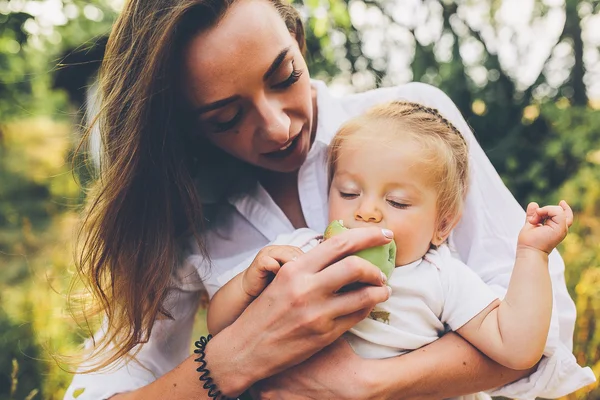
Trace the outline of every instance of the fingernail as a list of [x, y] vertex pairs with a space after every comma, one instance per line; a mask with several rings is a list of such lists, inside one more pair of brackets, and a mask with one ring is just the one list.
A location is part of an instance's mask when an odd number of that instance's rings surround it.
[[385, 237], [389, 239], [393, 239], [394, 235], [392, 231], [388, 229], [382, 229], [382, 232]]
[[389, 286], [387, 286], [388, 291], [390, 296], [392, 295], [392, 288]]
[[385, 284], [387, 280], [387, 276], [382, 272], [380, 272], [381, 277], [383, 285], [384, 284]]

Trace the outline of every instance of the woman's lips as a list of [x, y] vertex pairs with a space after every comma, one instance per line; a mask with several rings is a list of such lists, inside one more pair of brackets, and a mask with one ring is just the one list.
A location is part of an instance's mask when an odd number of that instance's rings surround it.
[[293, 153], [297, 146], [300, 138], [300, 134], [297, 134], [294, 138], [285, 144], [278, 150], [273, 152], [266, 153], [262, 154], [266, 157], [279, 159], [284, 158]]
[[289, 143], [281, 147], [278, 151], [283, 151], [290, 147], [293, 143], [293, 142], [295, 139], [294, 137], [294, 139], [288, 142]]

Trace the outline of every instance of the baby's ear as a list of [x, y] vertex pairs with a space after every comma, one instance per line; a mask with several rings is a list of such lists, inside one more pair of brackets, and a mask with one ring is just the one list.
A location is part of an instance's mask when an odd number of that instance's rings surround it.
[[454, 216], [447, 216], [439, 220], [437, 228], [431, 241], [432, 245], [439, 246], [445, 242], [450, 234], [452, 230], [458, 223], [462, 214], [462, 213], [453, 217]]

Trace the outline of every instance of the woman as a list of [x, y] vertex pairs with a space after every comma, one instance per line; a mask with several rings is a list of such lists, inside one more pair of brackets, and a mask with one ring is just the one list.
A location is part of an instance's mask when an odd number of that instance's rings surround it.
[[[463, 219], [451, 238], [461, 258], [502, 296], [508, 284], [516, 239], [524, 213], [504, 186], [452, 102], [438, 90], [418, 83], [337, 99], [332, 97], [323, 83], [310, 81], [303, 55], [304, 31], [295, 9], [277, 0], [135, 0], [128, 2], [112, 32], [101, 73], [102, 108], [100, 122], [104, 148], [102, 176], [90, 206], [82, 265], [107, 319], [94, 347], [103, 365], [112, 367], [76, 376], [65, 398], [158, 399], [208, 398], [189, 350], [192, 323], [203, 285], [211, 296], [222, 282], [218, 278], [247, 255], [261, 248], [277, 235], [304, 226], [323, 231], [326, 221], [326, 177], [324, 152], [331, 137], [341, 123], [374, 103], [402, 97], [440, 109], [471, 143], [474, 182]], [[505, 387], [498, 394], [527, 397], [562, 395], [550, 384], [552, 377], [568, 368], [575, 311], [565, 287], [562, 261], [555, 252], [550, 261], [555, 293], [552, 328], [545, 356], [535, 371], [513, 371], [492, 362], [452, 333], [422, 349], [396, 359], [360, 360], [339, 336], [390, 295], [374, 265], [346, 256], [359, 249], [390, 242], [389, 232], [368, 228], [352, 230], [293, 261], [293, 268], [285, 268], [236, 321], [206, 344], [205, 359], [212, 379], [223, 394], [233, 398], [251, 387], [262, 398], [443, 398], [501, 386], [533, 373], [530, 378]], [[337, 289], [357, 281], [371, 284], [358, 290], [336, 295]], [[95, 358], [84, 367], [99, 366]], [[137, 353], [133, 361], [126, 354]]]

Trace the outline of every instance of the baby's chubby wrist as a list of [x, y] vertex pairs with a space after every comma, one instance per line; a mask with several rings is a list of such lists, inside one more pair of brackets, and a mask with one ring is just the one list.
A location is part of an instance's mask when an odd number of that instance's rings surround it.
[[529, 245], [518, 243], [517, 246], [516, 258], [519, 259], [538, 260], [543, 262], [547, 265], [548, 261], [549, 253], [544, 250]]

